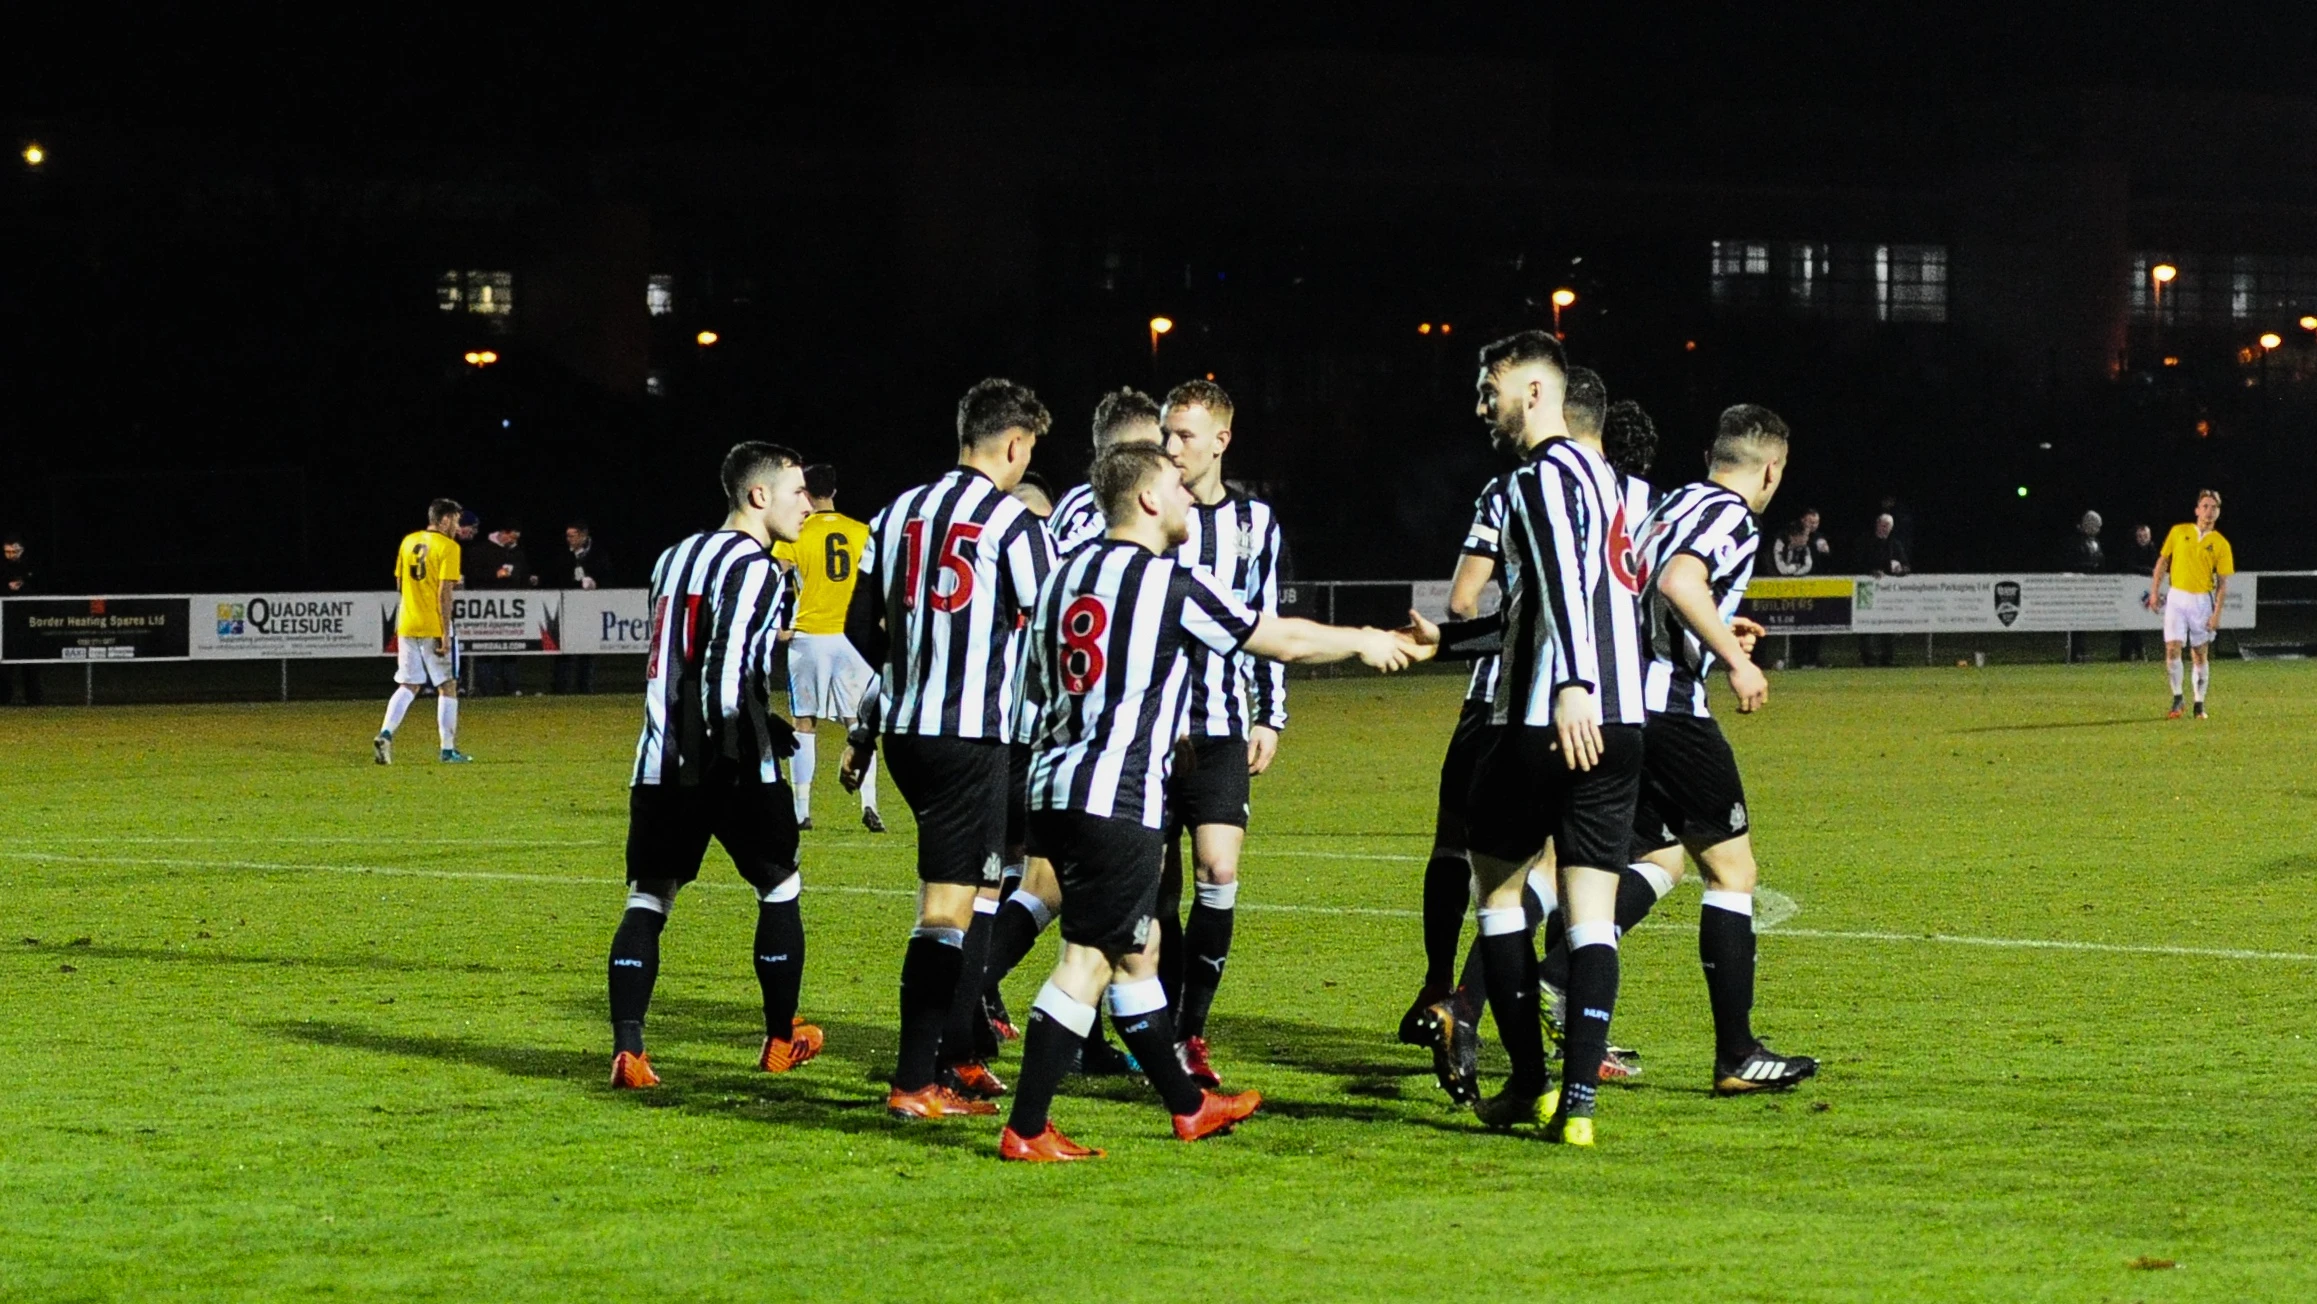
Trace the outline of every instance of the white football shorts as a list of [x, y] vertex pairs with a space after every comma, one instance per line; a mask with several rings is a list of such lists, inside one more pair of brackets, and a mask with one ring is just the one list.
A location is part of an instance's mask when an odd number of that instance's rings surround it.
[[872, 672], [844, 634], [817, 635], [798, 633], [791, 638], [788, 651], [791, 715], [817, 718], [851, 720], [858, 718], [860, 700]]
[[2163, 638], [2168, 643], [2185, 643], [2193, 647], [2201, 647], [2211, 642], [2214, 634], [2206, 628], [2213, 609], [2213, 595], [2172, 588], [2168, 593], [2163, 610]]
[[397, 658], [395, 683], [415, 687], [425, 685], [439, 686], [455, 680], [456, 674], [452, 656], [445, 649], [444, 639], [414, 636], [397, 638]]

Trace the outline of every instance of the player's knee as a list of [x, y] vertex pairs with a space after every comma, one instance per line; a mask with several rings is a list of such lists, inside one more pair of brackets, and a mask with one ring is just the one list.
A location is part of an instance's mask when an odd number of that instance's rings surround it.
[[1235, 858], [1229, 862], [1209, 863], [1203, 861], [1196, 866], [1195, 879], [1202, 889], [1211, 886], [1235, 885], [1239, 876]]
[[1751, 853], [1749, 839], [1740, 838], [1700, 850], [1697, 856], [1702, 877], [1708, 890], [1752, 894], [1756, 889], [1759, 870]]
[[647, 910], [665, 916], [670, 913], [679, 885], [672, 881], [653, 880], [643, 881], [630, 881], [626, 908]]
[[768, 905], [785, 903], [796, 900], [801, 893], [801, 872], [792, 871], [788, 876], [769, 888], [759, 889], [758, 894], [761, 902]]

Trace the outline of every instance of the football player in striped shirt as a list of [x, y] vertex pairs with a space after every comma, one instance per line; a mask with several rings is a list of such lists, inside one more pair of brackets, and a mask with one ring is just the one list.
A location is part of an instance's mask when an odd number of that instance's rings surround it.
[[[1547, 1139], [1591, 1145], [1594, 1104], [1618, 982], [1615, 902], [1629, 844], [1640, 773], [1644, 664], [1636, 577], [1611, 561], [1625, 487], [1596, 447], [1568, 438], [1562, 409], [1568, 367], [1557, 339], [1529, 330], [1487, 346], [1481, 353], [1478, 410], [1498, 435], [1533, 451], [1507, 485], [1503, 667], [1493, 720], [1505, 729], [1477, 768], [1469, 807], [1469, 843], [1481, 897], [1479, 916], [1489, 1000], [1514, 1071], [1502, 1093], [1475, 1106], [1484, 1123], [1499, 1127], [1537, 1120], [1548, 1107]], [[1554, 844], [1571, 953], [1564, 1086], [1555, 1092], [1546, 1063], [1534, 952], [1522, 903], [1523, 867], [1549, 840]]]
[[[943, 477], [900, 495], [874, 517], [846, 632], [879, 676], [878, 714], [888, 774], [916, 814], [919, 909], [901, 974], [901, 1044], [887, 1109], [903, 1120], [991, 1112], [1004, 1087], [972, 1053], [972, 1028], [980, 1017], [991, 914], [975, 909], [976, 899], [996, 902], [1004, 862], [1017, 630], [1052, 567], [1052, 544], [1041, 521], [1012, 494], [1051, 418], [1035, 394], [1026, 387], [994, 377], [972, 386], [957, 406], [958, 465]], [[942, 1063], [945, 1028], [952, 1031], [947, 1064]]]
[[[1169, 840], [1169, 876], [1161, 896], [1161, 946], [1178, 1012], [1179, 1054], [1195, 1079], [1210, 1086], [1221, 1080], [1209, 1062], [1206, 1024], [1227, 963], [1234, 929], [1239, 863], [1250, 813], [1250, 778], [1265, 772], [1273, 762], [1287, 719], [1285, 666], [1242, 653], [1222, 653], [1202, 644], [1190, 648], [1188, 765], [1173, 774], [1168, 800], [1177, 824], [1191, 836], [1196, 896], [1186, 924], [1178, 925], [1182, 881], [1179, 837]], [[1285, 542], [1271, 504], [1226, 485], [1222, 461], [1232, 442], [1233, 400], [1219, 384], [1195, 379], [1174, 387], [1165, 398], [1162, 425], [1193, 501], [1178, 559], [1209, 573], [1249, 608], [1276, 615]]]
[[644, 1048], [643, 1025], [659, 968], [659, 940], [679, 887], [696, 879], [709, 839], [718, 840], [761, 901], [753, 950], [767, 1027], [759, 1068], [780, 1074], [816, 1056], [823, 1044], [822, 1030], [795, 1018], [804, 956], [796, 810], [778, 763], [794, 750], [794, 730], [771, 711], [779, 617], [789, 578], [768, 551], [775, 541], [795, 542], [812, 508], [799, 455], [777, 445], [748, 441], [730, 449], [720, 471], [729, 512], [721, 528], [689, 536], [663, 553], [655, 566], [648, 609], [652, 627], [643, 722], [631, 784], [626, 860], [629, 897], [611, 947], [608, 984], [615, 1048], [611, 1085], [641, 1089], [659, 1084]]
[[[1093, 413], [1092, 439], [1095, 458], [1119, 443], [1136, 442], [1166, 445], [1171, 455], [1175, 449], [1162, 429], [1159, 405], [1147, 395], [1129, 386], [1104, 394]], [[1067, 491], [1047, 519], [1059, 556], [1067, 556], [1079, 547], [1101, 538], [1106, 528], [1090, 482]]]
[[1001, 1159], [1047, 1162], [1087, 1159], [1101, 1154], [1062, 1135], [1048, 1117], [1054, 1094], [1105, 999], [1119, 1033], [1140, 1060], [1184, 1142], [1224, 1132], [1256, 1112], [1261, 1093], [1220, 1094], [1195, 1082], [1177, 1058], [1169, 1001], [1158, 975], [1156, 913], [1168, 812], [1168, 770], [1192, 692], [1192, 647], [1309, 664], [1359, 658], [1387, 672], [1431, 656], [1439, 633], [1419, 625], [1402, 632], [1342, 629], [1256, 611], [1209, 572], [1179, 558], [1194, 505], [1180, 468], [1159, 448], [1128, 444], [1098, 458], [1091, 479], [1109, 525], [1104, 541], [1073, 553], [1040, 596], [1030, 644], [1045, 704], [1031, 776], [1031, 822], [1036, 841], [1054, 862], [1062, 886], [1060, 962], [1037, 996], [1026, 1034], [1022, 1075], [1000, 1143]]
[[[1733, 752], [1708, 709], [1706, 682], [1719, 662], [1742, 714], [1766, 703], [1768, 682], [1749, 654], [1763, 628], [1736, 615], [1760, 545], [1759, 517], [1784, 479], [1791, 437], [1783, 420], [1766, 408], [1741, 403], [1722, 412], [1707, 460], [1708, 477], [1669, 493], [1635, 534], [1634, 546], [1649, 577], [1644, 609], [1651, 657], [1647, 672], [1642, 786], [1635, 818], [1632, 868], [1669, 887], [1681, 877], [1684, 850], [1698, 864], [1705, 883], [1699, 926], [1699, 950], [1715, 1027], [1714, 1093], [1721, 1096], [1790, 1088], [1814, 1075], [1818, 1065], [1811, 1057], [1782, 1055], [1767, 1048], [1751, 1030], [1756, 958], [1752, 905], [1758, 877], [1742, 780]], [[1637, 913], [1620, 897], [1619, 928], [1632, 928], [1656, 898], [1641, 903]]]

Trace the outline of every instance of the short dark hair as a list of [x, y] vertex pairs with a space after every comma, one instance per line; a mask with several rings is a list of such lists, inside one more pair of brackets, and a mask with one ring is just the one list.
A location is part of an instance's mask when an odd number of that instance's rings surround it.
[[1180, 407], [1197, 406], [1204, 407], [1227, 427], [1235, 414], [1235, 404], [1225, 389], [1210, 379], [1193, 379], [1175, 385], [1166, 396], [1163, 408], [1170, 410]]
[[1098, 456], [1089, 472], [1089, 482], [1107, 524], [1114, 526], [1129, 518], [1138, 494], [1172, 462], [1161, 447], [1148, 444], [1130, 443], [1112, 446]]
[[1602, 418], [1601, 433], [1605, 459], [1621, 474], [1631, 477], [1645, 477], [1652, 468], [1659, 444], [1659, 436], [1653, 421], [1638, 402], [1628, 399], [1608, 404]]
[[833, 499], [837, 492], [837, 478], [834, 465], [826, 463], [817, 463], [804, 467], [805, 485], [809, 496], [816, 499]]
[[761, 441], [745, 441], [731, 447], [723, 460], [720, 476], [729, 509], [737, 511], [745, 506], [748, 489], [769, 475], [789, 467], [802, 465], [801, 456], [790, 448]]
[[1596, 371], [1581, 365], [1567, 368], [1563, 407], [1564, 423], [1572, 434], [1599, 434], [1603, 429], [1609, 402], [1605, 383]]
[[587, 520], [583, 518], [572, 518], [567, 522], [566, 529], [575, 529], [585, 533], [591, 533], [591, 528]]
[[1569, 369], [1565, 351], [1557, 338], [1545, 331], [1532, 329], [1516, 333], [1488, 344], [1480, 350], [1479, 364], [1484, 373], [1493, 373], [1506, 367], [1543, 361], [1565, 377]]
[[1002, 378], [987, 378], [973, 385], [959, 401], [957, 409], [957, 431], [960, 448], [971, 448], [1001, 435], [1009, 429], [1020, 428], [1028, 430], [1035, 436], [1044, 434], [1051, 425], [1050, 413], [1030, 388]]
[[1752, 404], [1737, 404], [1725, 409], [1720, 415], [1710, 454], [1711, 465], [1716, 469], [1738, 468], [1758, 464], [1784, 450], [1790, 442], [1790, 432], [1784, 420], [1765, 407]]
[[1104, 394], [1094, 411], [1092, 423], [1092, 438], [1097, 451], [1106, 448], [1123, 428], [1141, 422], [1158, 423], [1162, 416], [1161, 408], [1149, 395], [1131, 387], [1123, 387]]
[[448, 518], [456, 519], [463, 510], [462, 505], [455, 500], [445, 497], [432, 500], [427, 508], [427, 522], [430, 526], [436, 522]]

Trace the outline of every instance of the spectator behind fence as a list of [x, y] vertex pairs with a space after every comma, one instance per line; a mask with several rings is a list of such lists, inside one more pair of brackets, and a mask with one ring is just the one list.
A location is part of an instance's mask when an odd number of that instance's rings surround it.
[[[1896, 532], [1896, 519], [1890, 511], [1886, 511], [1876, 517], [1872, 532], [1860, 542], [1857, 552], [1862, 573], [1883, 577], [1900, 577], [1911, 573], [1911, 561], [1908, 548]], [[1861, 634], [1860, 639], [1862, 665], [1891, 666], [1895, 661], [1895, 637], [1888, 634]], [[1886, 504], [1895, 501], [1886, 497]]]
[[[473, 588], [487, 590], [535, 589], [540, 581], [521, 545], [521, 525], [504, 522], [474, 546], [466, 568]], [[469, 658], [474, 670], [474, 683], [468, 687], [477, 695], [519, 695], [516, 657], [504, 655]]]
[[[2160, 552], [2149, 525], [2144, 523], [2134, 526], [2132, 541], [2122, 549], [2120, 572], [2130, 574], [2153, 574]], [[2147, 657], [2143, 631], [2135, 629], [2122, 633], [2119, 649], [2119, 661], [2145, 661]]]
[[[588, 523], [581, 518], [569, 524], [565, 531], [566, 552], [554, 569], [553, 581], [557, 587], [568, 590], [593, 590], [611, 583], [610, 562], [607, 552], [596, 540]], [[556, 657], [553, 691], [557, 693], [588, 693], [592, 691], [593, 656], [564, 654]]]
[[[0, 597], [25, 596], [34, 592], [34, 574], [27, 548], [20, 535], [10, 533], [0, 540]], [[37, 666], [29, 664], [0, 667], [0, 705], [12, 702], [20, 695], [24, 705], [40, 705], [42, 698]]]
[[[1772, 564], [1776, 574], [1782, 577], [1799, 578], [1812, 575], [1820, 556], [1829, 550], [1823, 538], [1814, 538], [1816, 511], [1806, 511], [1803, 516], [1787, 525], [1772, 549]], [[1815, 668], [1822, 664], [1822, 634], [1798, 634], [1789, 636], [1790, 668]]]
[[464, 550], [471, 546], [475, 540], [480, 530], [480, 517], [476, 511], [470, 509], [461, 512], [452, 534]]
[[[2059, 568], [2063, 573], [2096, 575], [2108, 571], [2107, 558], [2099, 537], [2104, 522], [2097, 511], [2086, 511], [2062, 548]], [[2067, 660], [2070, 664], [2089, 660], [2088, 633], [2081, 631], [2070, 631], [2067, 637]]]

